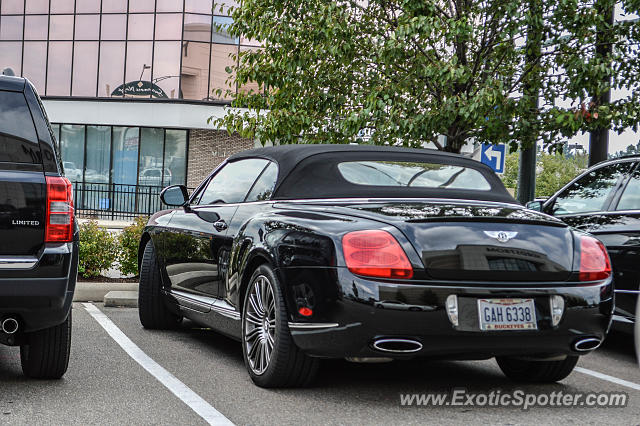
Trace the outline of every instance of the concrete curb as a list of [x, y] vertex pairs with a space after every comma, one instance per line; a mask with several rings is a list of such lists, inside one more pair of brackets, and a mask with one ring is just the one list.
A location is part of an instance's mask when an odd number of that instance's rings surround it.
[[138, 288], [138, 283], [103, 282], [77, 282], [73, 302], [103, 302], [106, 294], [112, 291], [133, 291], [137, 292]]
[[104, 307], [138, 307], [138, 291], [111, 291], [104, 296]]

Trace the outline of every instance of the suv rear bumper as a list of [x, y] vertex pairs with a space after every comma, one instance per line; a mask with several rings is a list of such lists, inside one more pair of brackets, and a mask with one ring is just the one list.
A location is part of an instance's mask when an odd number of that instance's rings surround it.
[[[29, 271], [2, 271], [0, 278], [0, 319], [11, 316], [16, 318], [20, 324], [19, 333], [36, 331], [58, 325], [65, 321], [70, 311], [77, 278], [78, 246], [77, 242], [53, 246], [47, 246], [44, 250], [37, 265]], [[42, 271], [50, 272], [57, 269], [57, 277], [51, 277]]]

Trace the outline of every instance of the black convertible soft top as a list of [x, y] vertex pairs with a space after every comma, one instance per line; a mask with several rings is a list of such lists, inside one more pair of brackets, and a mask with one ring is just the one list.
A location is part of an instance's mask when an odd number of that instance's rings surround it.
[[[280, 200], [289, 199], [342, 198], [448, 198], [493, 201], [512, 203], [518, 203], [507, 191], [499, 178], [488, 166], [474, 160], [455, 154], [426, 149], [414, 149], [398, 147], [363, 145], [298, 144], [268, 147], [249, 150], [235, 154], [228, 158], [228, 162], [249, 158], [262, 158], [277, 162], [279, 169], [277, 182], [272, 198]], [[490, 185], [491, 189], [486, 191], [445, 188], [407, 187], [366, 185], [359, 185], [347, 181], [337, 169], [338, 164], [347, 161], [399, 161], [420, 162], [461, 166], [479, 171]]]

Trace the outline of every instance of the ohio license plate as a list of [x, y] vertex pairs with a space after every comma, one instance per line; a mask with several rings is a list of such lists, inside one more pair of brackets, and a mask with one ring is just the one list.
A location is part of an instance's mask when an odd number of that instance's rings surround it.
[[536, 330], [537, 326], [534, 301], [533, 299], [478, 299], [478, 305], [479, 321], [480, 329], [484, 331], [491, 330]]

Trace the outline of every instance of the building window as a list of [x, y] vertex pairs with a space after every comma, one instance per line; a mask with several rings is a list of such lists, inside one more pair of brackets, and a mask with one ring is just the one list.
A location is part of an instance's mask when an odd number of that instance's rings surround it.
[[[238, 87], [228, 87], [225, 82], [229, 76], [225, 70], [237, 62], [230, 56], [249, 48], [261, 46], [256, 41], [231, 36], [227, 31], [233, 20], [227, 15], [229, 6], [237, 6], [239, 2], [234, 0], [216, 0], [216, 10], [212, 10], [212, 0], [55, 0], [0, 0], [0, 65], [14, 69], [14, 73], [30, 79], [41, 94], [46, 96], [113, 97], [160, 99], [164, 98], [203, 101], [229, 101], [227, 90], [236, 91]], [[240, 89], [254, 88], [250, 85]]]

